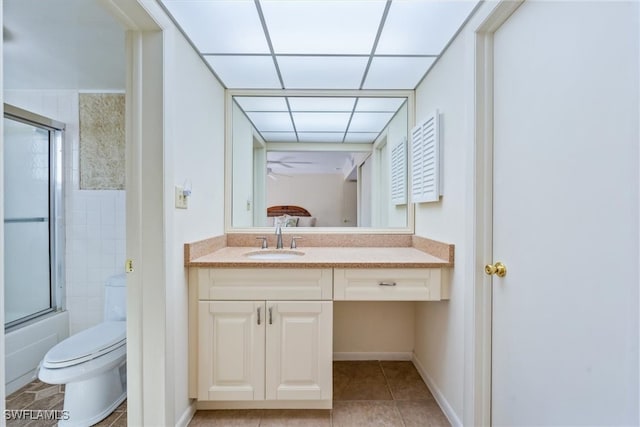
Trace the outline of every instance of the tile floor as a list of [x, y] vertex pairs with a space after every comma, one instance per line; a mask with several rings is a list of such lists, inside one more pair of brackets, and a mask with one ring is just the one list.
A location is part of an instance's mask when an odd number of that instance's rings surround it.
[[446, 426], [450, 425], [412, 363], [404, 361], [338, 361], [334, 363], [333, 380], [333, 410], [232, 410], [198, 411], [188, 426], [194, 427], [209, 426], [265, 427], [269, 426], [278, 427], [285, 426], [316, 427], [415, 427]]
[[[191, 427], [211, 426], [236, 427], [361, 427], [437, 427], [450, 425], [412, 363], [404, 361], [336, 361], [334, 365], [333, 410], [232, 410], [198, 411], [190, 423]], [[36, 380], [6, 398], [7, 410], [63, 410], [64, 386], [50, 385]], [[96, 425], [102, 427], [118, 427], [127, 425], [126, 400], [116, 411]], [[27, 427], [54, 426], [56, 421], [34, 420], [7, 420], [7, 427]]]
[[[10, 419], [6, 420], [7, 427], [46, 427], [56, 425], [57, 421], [53, 420], [45, 420], [51, 413], [50, 411], [62, 411], [63, 407], [64, 391], [64, 385], [52, 385], [44, 383], [38, 380], [35, 380], [19, 390], [6, 397], [6, 409], [9, 411], [20, 411], [33, 419]], [[102, 427], [118, 427], [127, 425], [126, 404], [126, 400], [108, 417], [96, 425]]]

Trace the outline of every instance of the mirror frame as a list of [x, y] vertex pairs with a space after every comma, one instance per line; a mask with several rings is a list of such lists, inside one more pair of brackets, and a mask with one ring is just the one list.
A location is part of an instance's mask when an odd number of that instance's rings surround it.
[[[232, 132], [233, 96], [253, 96], [276, 97], [291, 96], [314, 97], [391, 97], [395, 98], [402, 97], [407, 98], [407, 138], [409, 139], [410, 131], [415, 125], [415, 92], [411, 90], [294, 90], [290, 89], [258, 90], [235, 90], [227, 89], [225, 96], [225, 192], [224, 196], [225, 210], [225, 233], [237, 233], [252, 234], [269, 232], [274, 227], [233, 227], [232, 222], [232, 140], [233, 136]], [[344, 227], [301, 227], [296, 229], [296, 234], [343, 234], [347, 233], [356, 234], [414, 234], [415, 226], [415, 205], [411, 202], [410, 194], [407, 194], [407, 226], [394, 228]], [[409, 193], [409, 185], [411, 173], [411, 162], [407, 161], [407, 190]], [[386, 135], [386, 131], [383, 131], [373, 144], [374, 148]], [[264, 142], [258, 133], [254, 131], [254, 136]]]

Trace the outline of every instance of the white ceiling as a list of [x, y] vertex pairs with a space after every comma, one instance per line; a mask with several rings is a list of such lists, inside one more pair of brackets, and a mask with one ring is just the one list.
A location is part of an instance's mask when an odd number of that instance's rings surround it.
[[240, 89], [414, 89], [466, 20], [478, 2], [477, 0], [159, 0], [227, 88]]
[[4, 0], [2, 4], [4, 33], [3, 55], [4, 73], [4, 89], [63, 89], [86, 90], [125, 90], [125, 30], [100, 4], [100, 0]]
[[335, 143], [372, 143], [405, 102], [407, 98], [393, 97], [386, 98], [374, 97], [304, 97], [300, 96], [274, 97], [236, 96], [235, 101], [267, 142], [312, 142]]
[[[222, 84], [230, 89], [252, 89], [369, 90], [388, 89], [411, 90], [416, 87], [477, 5], [476, 0], [158, 0], [182, 30]], [[125, 90], [124, 28], [102, 7], [101, 0], [4, 0], [4, 89], [46, 89]], [[267, 142], [373, 143], [405, 98], [388, 99], [367, 97], [356, 96], [320, 98], [302, 97], [235, 97], [236, 101]]]
[[[475, 8], [479, 0], [159, 0], [223, 84], [230, 89], [247, 90], [414, 90]], [[255, 97], [234, 97], [266, 142], [372, 143], [404, 102], [404, 98], [331, 97], [327, 98]], [[373, 102], [381, 104], [374, 108], [369, 106]]]

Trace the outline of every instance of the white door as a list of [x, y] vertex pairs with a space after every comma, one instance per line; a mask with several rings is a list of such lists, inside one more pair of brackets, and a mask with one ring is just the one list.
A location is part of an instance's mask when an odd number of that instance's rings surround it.
[[266, 400], [328, 400], [332, 398], [332, 343], [333, 303], [328, 301], [296, 301], [282, 302], [267, 301], [266, 378]]
[[638, 425], [638, 37], [638, 3], [562, 2], [525, 2], [494, 34], [494, 169], [493, 260], [506, 263], [507, 276], [493, 278], [492, 418], [493, 425]]
[[199, 305], [198, 400], [264, 400], [265, 305], [263, 301], [256, 302], [250, 301], [200, 301]]

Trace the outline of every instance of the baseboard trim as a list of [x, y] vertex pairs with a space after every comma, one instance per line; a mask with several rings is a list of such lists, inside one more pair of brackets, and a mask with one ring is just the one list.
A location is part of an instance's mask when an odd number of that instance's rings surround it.
[[176, 424], [176, 427], [187, 427], [190, 422], [194, 416], [196, 412], [196, 406], [195, 401], [192, 401], [192, 402], [185, 410], [182, 415], [179, 419]]
[[235, 409], [332, 409], [332, 399], [326, 400], [300, 400], [290, 401], [282, 400], [270, 401], [266, 400], [260, 401], [198, 401], [195, 407], [199, 410]]
[[333, 352], [333, 361], [346, 361], [369, 360], [392, 360], [411, 361], [413, 357], [413, 352]]
[[452, 426], [453, 427], [464, 427], [460, 419], [446, 399], [444, 395], [439, 389], [436, 384], [416, 357], [414, 353], [411, 360], [434, 397], [445, 415]]

